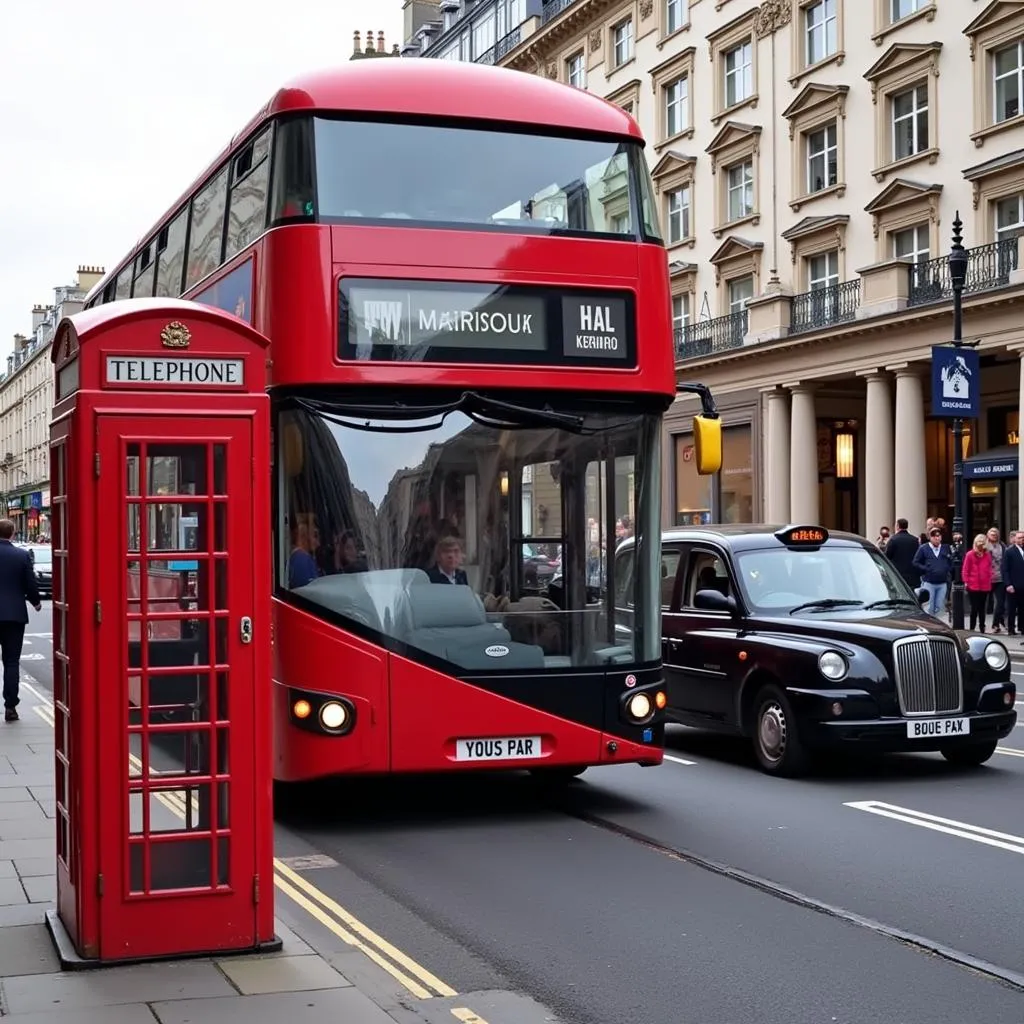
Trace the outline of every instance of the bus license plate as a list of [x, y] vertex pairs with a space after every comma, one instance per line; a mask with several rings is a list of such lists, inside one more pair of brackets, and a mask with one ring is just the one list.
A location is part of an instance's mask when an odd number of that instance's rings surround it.
[[970, 734], [970, 718], [944, 718], [943, 719], [917, 720], [907, 722], [907, 738], [934, 738], [966, 736]]
[[541, 756], [541, 739], [538, 735], [524, 737], [508, 737], [481, 739], [457, 739], [456, 744], [456, 761], [489, 761], [537, 758]]

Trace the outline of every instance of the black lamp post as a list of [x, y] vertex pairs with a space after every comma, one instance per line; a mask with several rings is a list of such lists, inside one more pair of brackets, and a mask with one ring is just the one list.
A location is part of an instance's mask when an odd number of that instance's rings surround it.
[[[956, 417], [953, 421], [953, 488], [954, 510], [952, 529], [954, 537], [960, 536], [961, 540], [953, 545], [953, 578], [951, 599], [952, 615], [952, 628], [960, 630], [964, 629], [964, 586], [962, 577], [964, 520], [963, 465], [962, 441], [963, 437], [963, 417]], [[953, 241], [948, 261], [953, 297], [953, 347], [958, 348], [963, 346], [962, 329], [962, 294], [967, 274], [969, 257], [962, 244], [962, 223], [958, 210], [953, 223]]]

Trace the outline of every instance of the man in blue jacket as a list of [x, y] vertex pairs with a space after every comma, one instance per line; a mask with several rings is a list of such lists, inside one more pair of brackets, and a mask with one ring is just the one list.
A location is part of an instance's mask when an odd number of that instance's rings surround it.
[[19, 702], [20, 672], [20, 660], [28, 616], [26, 601], [32, 604], [36, 611], [41, 611], [41, 600], [30, 553], [12, 543], [16, 527], [10, 519], [0, 519], [0, 651], [3, 667], [3, 696], [6, 723], [18, 721], [19, 717], [16, 709]]
[[952, 553], [949, 545], [942, 543], [942, 531], [934, 525], [929, 532], [929, 542], [921, 545], [914, 557], [913, 565], [921, 574], [921, 586], [928, 591], [930, 596], [927, 608], [929, 614], [938, 617], [945, 607], [945, 599], [949, 581], [952, 573]]

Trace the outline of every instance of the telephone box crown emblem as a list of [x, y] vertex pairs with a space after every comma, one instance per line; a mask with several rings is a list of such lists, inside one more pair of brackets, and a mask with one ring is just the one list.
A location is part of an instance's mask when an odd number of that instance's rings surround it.
[[185, 324], [177, 321], [174, 321], [167, 324], [162, 330], [160, 336], [163, 345], [168, 348], [185, 348], [189, 346], [191, 336], [191, 332]]

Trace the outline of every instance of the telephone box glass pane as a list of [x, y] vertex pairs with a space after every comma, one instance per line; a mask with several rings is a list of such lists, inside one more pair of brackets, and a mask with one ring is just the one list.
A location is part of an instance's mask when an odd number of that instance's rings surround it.
[[206, 496], [208, 489], [208, 446], [204, 444], [148, 444], [146, 451], [146, 495], [153, 496], [189, 495]]

